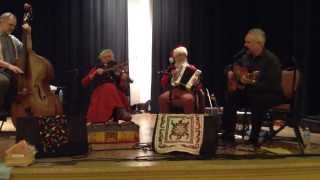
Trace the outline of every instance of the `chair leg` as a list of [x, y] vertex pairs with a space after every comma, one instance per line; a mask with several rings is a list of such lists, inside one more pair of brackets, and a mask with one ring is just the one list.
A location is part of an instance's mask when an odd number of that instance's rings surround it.
[[0, 120], [1, 121], [0, 130], [1, 133], [2, 129], [2, 128], [4, 124], [5, 120]]
[[298, 126], [294, 126], [293, 128], [297, 139], [299, 148], [301, 153], [304, 154], [304, 150], [305, 146], [300, 132], [299, 129], [299, 127]]
[[241, 117], [241, 121], [240, 123], [242, 126], [241, 132], [242, 140], [245, 140], [245, 135], [246, 137], [247, 133], [250, 129], [250, 123], [248, 122], [249, 120], [249, 116], [247, 108], [246, 110], [245, 108], [243, 117]]

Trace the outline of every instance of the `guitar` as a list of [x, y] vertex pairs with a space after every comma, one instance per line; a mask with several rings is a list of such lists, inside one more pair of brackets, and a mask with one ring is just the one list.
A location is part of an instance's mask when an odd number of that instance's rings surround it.
[[249, 72], [247, 68], [239, 65], [233, 65], [232, 69], [227, 72], [227, 81], [228, 79], [227, 87], [227, 91], [230, 93], [234, 92], [238, 90], [242, 90], [244, 89], [246, 85], [255, 84], [257, 80], [259, 75], [259, 71], [254, 71], [250, 73]]

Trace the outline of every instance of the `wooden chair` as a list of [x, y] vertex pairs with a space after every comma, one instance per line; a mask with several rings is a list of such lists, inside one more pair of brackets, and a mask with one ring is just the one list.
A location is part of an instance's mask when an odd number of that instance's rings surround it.
[[[289, 127], [293, 128], [295, 135], [294, 140], [297, 141], [300, 151], [304, 154], [304, 145], [302, 137], [299, 128], [301, 125], [301, 120], [299, 116], [298, 109], [298, 90], [301, 88], [298, 88], [301, 83], [301, 75], [299, 70], [294, 68], [295, 69], [286, 69], [282, 71], [282, 77], [281, 84], [285, 100], [286, 101], [282, 104], [275, 106], [268, 110], [266, 114], [266, 119], [263, 123], [263, 126], [268, 126], [270, 131], [268, 135], [265, 138], [260, 144], [261, 145], [265, 143], [274, 139], [285, 127]], [[275, 124], [276, 120], [282, 120], [284, 123], [278, 124], [278, 129], [275, 129]]]

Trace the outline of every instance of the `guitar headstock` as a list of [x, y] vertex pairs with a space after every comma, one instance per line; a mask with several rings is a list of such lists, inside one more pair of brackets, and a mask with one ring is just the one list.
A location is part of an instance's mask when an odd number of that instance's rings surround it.
[[24, 13], [23, 20], [23, 24], [27, 23], [29, 24], [31, 23], [33, 18], [32, 13], [32, 6], [30, 4], [26, 3], [24, 5]]

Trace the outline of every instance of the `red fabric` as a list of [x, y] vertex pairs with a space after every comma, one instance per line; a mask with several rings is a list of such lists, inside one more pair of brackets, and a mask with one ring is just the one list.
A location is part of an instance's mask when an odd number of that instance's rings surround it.
[[161, 79], [160, 82], [162, 88], [164, 89], [168, 89], [169, 87], [169, 82], [170, 84], [169, 79], [169, 75], [168, 74], [164, 74]]
[[194, 113], [194, 97], [193, 93], [179, 88], [173, 88], [171, 92], [172, 94], [172, 102], [170, 102], [170, 92], [168, 91], [166, 91], [159, 96], [159, 107], [160, 113], [170, 113], [170, 108], [171, 104], [169, 103], [172, 103], [172, 105], [178, 107], [182, 107], [185, 113], [187, 114]]
[[[113, 112], [114, 108], [118, 108], [119, 107], [129, 109], [129, 104], [127, 98], [123, 92], [118, 89], [117, 88], [113, 83], [105, 83], [101, 85], [100, 85], [93, 90], [90, 100], [90, 102], [87, 114], [87, 120], [88, 122], [97, 123], [103, 123], [111, 119]], [[89, 85], [92, 79], [90, 79], [90, 75], [91, 75], [95, 72], [95, 68], [94, 68], [82, 79], [82, 83], [85, 87]]]

